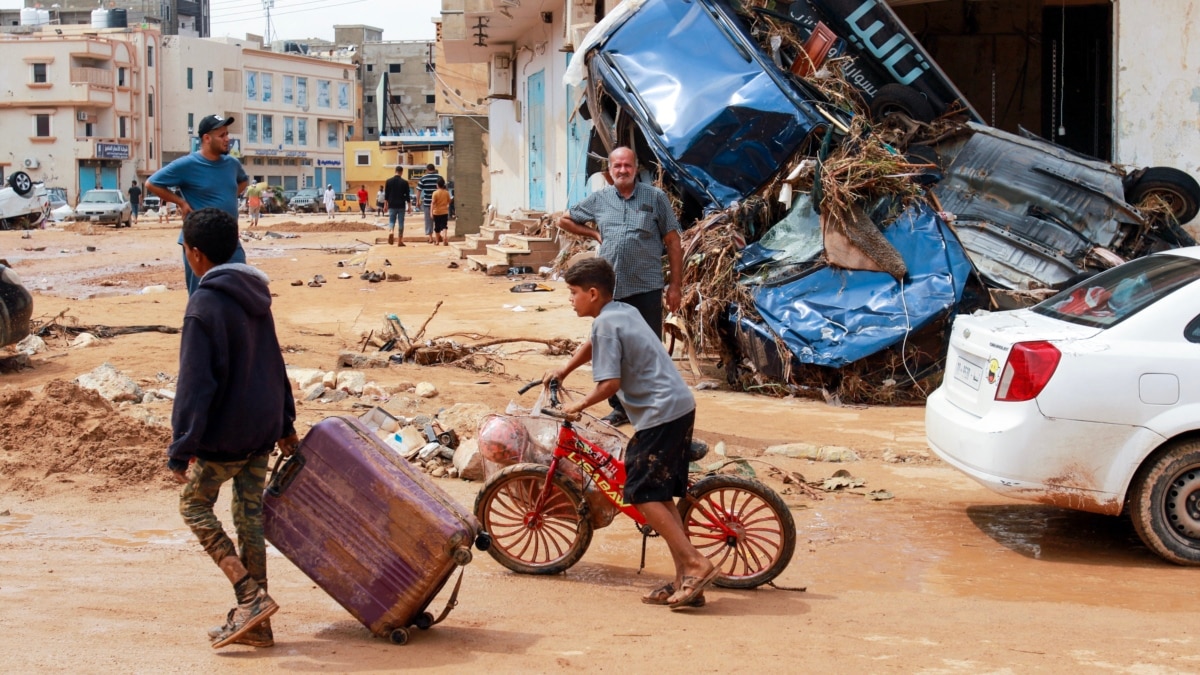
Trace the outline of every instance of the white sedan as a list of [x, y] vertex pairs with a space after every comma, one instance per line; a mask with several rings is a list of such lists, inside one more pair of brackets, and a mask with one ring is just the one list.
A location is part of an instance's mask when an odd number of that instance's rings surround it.
[[939, 457], [994, 491], [1016, 498], [1109, 515], [1128, 512], [1141, 539], [1157, 554], [1177, 564], [1200, 565], [1200, 246], [1139, 258], [1096, 275], [1029, 309], [958, 316], [953, 324], [943, 384], [927, 399], [926, 430], [929, 446]]

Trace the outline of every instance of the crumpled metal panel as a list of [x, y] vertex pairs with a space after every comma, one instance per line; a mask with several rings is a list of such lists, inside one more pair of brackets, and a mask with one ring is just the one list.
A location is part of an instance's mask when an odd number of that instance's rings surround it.
[[616, 29], [589, 59], [589, 70], [623, 111], [631, 114], [663, 167], [705, 206], [724, 208], [751, 195], [791, 159], [807, 135], [825, 119], [761, 53], [721, 0], [650, 0]]
[[754, 294], [756, 307], [769, 327], [801, 363], [835, 367], [841, 367], [901, 342], [907, 333], [917, 331], [958, 305], [972, 268], [965, 251], [945, 222], [927, 205], [921, 203], [903, 212], [883, 233], [904, 259], [909, 272], [902, 285], [886, 273], [823, 267], [792, 283], [771, 287], [760, 287]]
[[943, 158], [952, 158], [941, 182], [933, 189], [944, 209], [957, 217], [956, 225], [963, 243], [989, 284], [1013, 290], [1050, 287], [1083, 270], [1083, 260], [1094, 246], [1111, 248], [1121, 243], [1123, 224], [1143, 225], [1143, 219], [1124, 199], [1122, 176], [1112, 164], [1084, 157], [1047, 142], [1022, 137], [985, 126], [971, 124], [972, 135], [955, 143], [937, 145]]

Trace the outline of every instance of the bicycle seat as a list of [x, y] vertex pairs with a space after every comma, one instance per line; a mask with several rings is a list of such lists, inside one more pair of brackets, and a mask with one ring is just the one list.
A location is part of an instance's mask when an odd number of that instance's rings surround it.
[[699, 440], [693, 439], [687, 455], [687, 460], [690, 462], [697, 462], [704, 458], [707, 454], [709, 449], [707, 443]]

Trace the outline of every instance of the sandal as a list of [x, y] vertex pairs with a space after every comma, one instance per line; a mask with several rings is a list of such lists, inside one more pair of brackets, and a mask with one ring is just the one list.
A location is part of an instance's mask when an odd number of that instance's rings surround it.
[[[641, 601], [646, 604], [657, 605], [667, 605], [671, 596], [676, 592], [673, 583], [668, 583], [658, 588], [657, 588], [642, 596]], [[706, 602], [702, 591], [701, 593], [691, 600], [688, 606], [693, 607], [703, 607]]]
[[691, 603], [703, 593], [703, 589], [709, 584], [713, 582], [720, 573], [719, 567], [714, 565], [710, 572], [702, 577], [687, 575], [683, 576], [680, 589], [668, 599], [668, 606], [672, 609], [678, 609], [693, 606]]

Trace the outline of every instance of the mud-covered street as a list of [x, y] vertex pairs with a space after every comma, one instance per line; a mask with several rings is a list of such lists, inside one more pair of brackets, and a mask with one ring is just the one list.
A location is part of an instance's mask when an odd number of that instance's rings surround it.
[[[148, 388], [170, 388], [177, 369], [179, 335], [141, 332], [104, 339], [88, 348], [68, 348], [66, 339], [51, 339], [26, 369], [0, 375], [0, 662], [8, 672], [285, 672], [371, 672], [401, 669], [512, 672], [1082, 672], [1172, 673], [1200, 671], [1200, 641], [1190, 625], [1194, 571], [1164, 563], [1141, 544], [1128, 521], [1007, 500], [980, 487], [927, 452], [920, 407], [834, 407], [820, 401], [772, 398], [729, 391], [712, 361], [697, 380], [681, 362], [688, 383], [714, 382], [720, 387], [697, 389], [697, 436], [742, 458], [791, 506], [798, 534], [795, 556], [776, 584], [753, 591], [709, 589], [705, 608], [674, 612], [639, 602], [639, 596], [672, 574], [666, 546], [652, 538], [639, 575], [641, 537], [627, 519], [598, 531], [582, 561], [560, 577], [514, 575], [480, 551], [466, 568], [458, 605], [445, 621], [400, 647], [372, 635], [276, 551], [269, 552], [271, 592], [282, 607], [273, 619], [276, 647], [210, 649], [204, 630], [221, 622], [233, 595], [178, 515], [178, 493], [163, 464], [171, 402], [101, 404], [64, 384], [106, 362]], [[374, 243], [383, 232], [354, 217], [329, 226], [322, 219], [275, 216], [254, 229], [299, 235], [245, 242], [248, 260], [271, 276], [279, 338], [289, 366], [333, 370], [340, 351], [353, 350], [393, 312], [410, 328], [430, 319], [425, 335], [583, 339], [589, 326], [569, 308], [565, 284], [551, 280], [552, 292], [511, 293], [515, 280], [450, 268], [454, 250], [413, 241], [403, 249]], [[144, 222], [128, 230], [78, 228], [0, 232], [0, 250], [35, 294], [35, 320], [109, 326], [180, 325], [186, 301], [175, 225]], [[352, 398], [335, 403], [298, 402], [300, 431], [328, 415], [362, 413], [355, 403], [381, 404], [406, 415], [435, 413], [456, 403], [481, 403], [502, 412], [518, 388], [564, 358], [545, 356], [541, 343], [511, 342], [490, 353], [490, 371], [406, 364], [371, 370], [368, 378], [399, 391], [386, 404]], [[851, 448], [861, 460], [835, 464], [762, 454], [767, 446], [795, 442]], [[811, 496], [782, 481], [771, 465], [817, 482], [843, 468], [865, 485]], [[480, 484], [441, 477], [437, 483], [470, 508]], [[411, 275], [412, 281], [372, 283], [358, 277], [365, 268]], [[432, 382], [438, 395], [421, 399], [397, 385]], [[328, 279], [322, 286], [290, 285], [318, 274]], [[868, 500], [872, 490], [887, 490], [893, 499]], [[445, 590], [430, 608], [437, 614], [449, 595]], [[567, 385], [586, 387], [586, 369]]]

